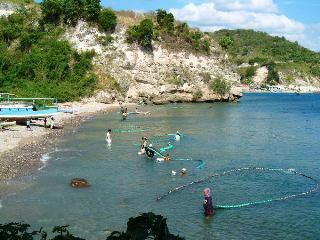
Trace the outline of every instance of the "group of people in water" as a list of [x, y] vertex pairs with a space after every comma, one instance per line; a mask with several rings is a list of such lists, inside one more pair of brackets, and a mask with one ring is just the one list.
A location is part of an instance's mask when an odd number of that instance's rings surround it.
[[[204, 214], [207, 217], [214, 215], [214, 210], [212, 198], [212, 193], [210, 188], [205, 188], [203, 192], [204, 198], [203, 202]], [[139, 155], [143, 155], [145, 154], [149, 157], [153, 158], [156, 150], [151, 143], [148, 146], [148, 141], [147, 137], [143, 136], [141, 139], [141, 147], [139, 153]], [[128, 115], [128, 109], [123, 107], [121, 103], [120, 105], [120, 112], [122, 115], [122, 119], [125, 121]], [[111, 145], [112, 140], [111, 133], [111, 129], [108, 129], [106, 135], [106, 142]], [[156, 159], [159, 161], [168, 161], [172, 160], [172, 159], [169, 153], [166, 153], [164, 157], [158, 158]], [[174, 136], [175, 141], [180, 141], [182, 137], [182, 135], [178, 130]], [[187, 172], [186, 168], [182, 168], [180, 175], [183, 175], [182, 176], [187, 174]], [[176, 171], [172, 171], [172, 175], [176, 175]], [[137, 115], [139, 113], [137, 108], [136, 107], [136, 111]]]

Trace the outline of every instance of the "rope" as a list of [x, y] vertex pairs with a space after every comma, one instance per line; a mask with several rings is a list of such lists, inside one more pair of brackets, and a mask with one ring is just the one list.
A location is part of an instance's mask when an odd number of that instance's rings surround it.
[[206, 164], [205, 161], [198, 159], [200, 160], [188, 159], [173, 159], [173, 161], [195, 161], [199, 162], [199, 165], [195, 168], [199, 169], [203, 169], [204, 168]]
[[164, 158], [166, 157], [159, 151], [153, 147], [148, 147], [149, 149], [155, 152], [155, 154], [156, 154], [161, 157]]
[[145, 129], [114, 129], [113, 131], [116, 133], [138, 133], [148, 131]]
[[163, 147], [159, 149], [161, 153], [168, 151], [166, 150], [170, 150], [174, 149], [174, 145], [172, 145], [169, 141], [168, 146], [164, 147]]
[[283, 201], [295, 198], [312, 194], [320, 189], [320, 182], [316, 179], [314, 177], [310, 176], [304, 174], [291, 169], [287, 169], [265, 168], [251, 167], [242, 168], [234, 169], [222, 172], [213, 174], [199, 180], [194, 181], [184, 185], [179, 186], [158, 197], [155, 201], [159, 201], [164, 198], [173, 193], [181, 190], [192, 185], [204, 182], [212, 178], [216, 177], [220, 177], [232, 174], [236, 172], [247, 171], [274, 171], [281, 172], [287, 174], [292, 174], [306, 178], [312, 180], [316, 185], [316, 186], [304, 192], [299, 193], [285, 196], [267, 199], [259, 201], [251, 202], [247, 202], [238, 204], [230, 205], [222, 205], [218, 204], [214, 206], [217, 209], [227, 209], [238, 208], [255, 205], [268, 203], [276, 201]]

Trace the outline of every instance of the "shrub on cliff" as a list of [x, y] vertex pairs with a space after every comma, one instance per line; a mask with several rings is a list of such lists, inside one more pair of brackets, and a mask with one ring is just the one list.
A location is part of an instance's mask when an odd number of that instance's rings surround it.
[[101, 9], [100, 0], [86, 0], [82, 1], [76, 0], [43, 0], [41, 4], [41, 8], [43, 16], [44, 22], [54, 23], [58, 23], [62, 19], [65, 23], [74, 25], [79, 19], [83, 19], [88, 21], [95, 22], [97, 21]]
[[117, 17], [115, 13], [112, 9], [102, 9], [99, 15], [98, 22], [100, 27], [103, 31], [111, 33], [112, 32], [114, 32], [117, 25]]
[[239, 70], [239, 73], [241, 77], [240, 80], [241, 83], [246, 84], [251, 84], [253, 82], [253, 78], [255, 75], [256, 71], [256, 67], [254, 66], [251, 66], [249, 67], [240, 68]]
[[174, 30], [174, 24], [175, 20], [173, 15], [172, 13], [168, 13], [164, 10], [162, 9], [158, 9], [156, 13], [156, 18], [157, 22], [161, 29], [166, 30], [164, 31], [172, 33]]
[[223, 96], [230, 92], [231, 86], [229, 82], [221, 76], [218, 76], [212, 80], [209, 84], [209, 88], [214, 92], [219, 95]]
[[280, 79], [278, 72], [276, 68], [276, 66], [274, 62], [270, 62], [265, 65], [267, 67], [268, 71], [267, 80], [266, 79], [267, 83], [267, 84], [271, 85], [275, 85], [279, 83]]
[[129, 28], [128, 29], [126, 33], [127, 37], [127, 41], [130, 43], [134, 43], [134, 42], [138, 43], [141, 47], [148, 49], [151, 49], [152, 47], [153, 31], [153, 23], [151, 19], [145, 19], [141, 21], [139, 25], [136, 25]]
[[100, 16], [101, 9], [100, 0], [85, 0], [84, 3], [83, 7], [84, 13], [84, 17], [87, 21], [91, 21], [95, 22], [97, 21], [99, 16]]
[[54, 23], [55, 23], [59, 22], [64, 12], [63, 6], [64, 4], [64, 0], [43, 0], [41, 4], [41, 8], [43, 16], [45, 22]]
[[219, 42], [219, 44], [223, 49], [227, 49], [232, 46], [234, 41], [233, 40], [230, 36], [225, 36], [221, 38]]
[[200, 90], [199, 88], [195, 90], [192, 95], [192, 100], [195, 101], [196, 101], [202, 98], [203, 96], [203, 92], [202, 94], [201, 88]]

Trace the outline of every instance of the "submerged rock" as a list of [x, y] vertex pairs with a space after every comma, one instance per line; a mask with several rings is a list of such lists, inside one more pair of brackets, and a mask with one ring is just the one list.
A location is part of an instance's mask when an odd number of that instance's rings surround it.
[[80, 178], [73, 178], [70, 183], [70, 186], [74, 188], [85, 188], [90, 186], [90, 185], [86, 179]]

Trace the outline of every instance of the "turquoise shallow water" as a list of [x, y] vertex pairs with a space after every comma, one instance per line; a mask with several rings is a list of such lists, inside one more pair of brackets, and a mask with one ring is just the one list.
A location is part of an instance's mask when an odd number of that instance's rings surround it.
[[[47, 228], [57, 225], [70, 224], [72, 232], [89, 239], [105, 239], [106, 231], [125, 230], [127, 218], [149, 210], [167, 216], [170, 231], [190, 239], [319, 239], [320, 209], [320, 193], [287, 201], [230, 210], [219, 210], [212, 219], [205, 219], [201, 213], [202, 195], [203, 187], [213, 187], [214, 203], [229, 204], [260, 200], [302, 192], [314, 186], [312, 182], [294, 175], [269, 172], [247, 172], [213, 179], [172, 194], [158, 203], [154, 200], [172, 188], [217, 172], [235, 168], [252, 166], [278, 168], [292, 168], [320, 179], [320, 95], [268, 94], [246, 94], [239, 103], [191, 104], [178, 104], [145, 108], [153, 113], [149, 116], [131, 115], [126, 122], [119, 121], [120, 115], [116, 113], [100, 116], [83, 123], [82, 127], [57, 145], [55, 151], [45, 156], [47, 166], [34, 175], [8, 184], [17, 192], [2, 199], [2, 207], [0, 211], [1, 222], [25, 220], [34, 227], [43, 226]], [[197, 163], [175, 161], [159, 163], [137, 155], [138, 149], [134, 144], [139, 143], [142, 135], [150, 136], [174, 132], [179, 129], [186, 135], [171, 153], [172, 157], [202, 159], [206, 161], [206, 168], [196, 169]], [[136, 126], [147, 131], [143, 133], [113, 133], [113, 142], [110, 148], [105, 143], [105, 129], [125, 129], [129, 126]], [[68, 184], [72, 177], [84, 177], [93, 185], [87, 189], [71, 189]], [[187, 176], [171, 176], [171, 170], [179, 171], [183, 166], [189, 170]]]

